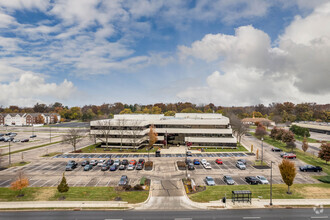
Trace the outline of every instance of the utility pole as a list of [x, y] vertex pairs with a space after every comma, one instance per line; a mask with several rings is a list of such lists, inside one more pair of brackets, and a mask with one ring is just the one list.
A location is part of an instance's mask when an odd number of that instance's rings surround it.
[[272, 164], [275, 162], [271, 161], [271, 172], [270, 187], [270, 206], [272, 206], [273, 205], [272, 200]]
[[263, 165], [263, 150], [264, 152], [263, 147], [263, 139], [264, 141], [263, 137], [261, 137], [262, 145], [262, 150], [261, 161], [261, 165]]
[[10, 140], [8, 141], [9, 143], [9, 166], [11, 166], [11, 151], [10, 144]]
[[51, 142], [51, 125], [50, 127], [50, 144]]

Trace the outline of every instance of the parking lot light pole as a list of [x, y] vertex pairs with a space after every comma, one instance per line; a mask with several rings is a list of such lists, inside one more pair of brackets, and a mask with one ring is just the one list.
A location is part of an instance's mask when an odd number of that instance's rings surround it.
[[10, 141], [8, 141], [9, 145], [9, 150], [8, 148], [9, 152], [9, 167], [11, 164], [11, 154]]
[[186, 178], [188, 181], [188, 176], [187, 169], [188, 171], [187, 160], [187, 144], [186, 142], [185, 151], [185, 155], [186, 161], [185, 159], [186, 171]]
[[271, 161], [271, 171], [270, 169], [271, 172], [270, 177], [271, 175], [270, 182], [270, 206], [272, 206], [273, 205], [272, 200], [272, 164], [275, 162]]
[[261, 165], [263, 165], [263, 140], [264, 140], [262, 136], [261, 139], [262, 143], [262, 147], [261, 160]]

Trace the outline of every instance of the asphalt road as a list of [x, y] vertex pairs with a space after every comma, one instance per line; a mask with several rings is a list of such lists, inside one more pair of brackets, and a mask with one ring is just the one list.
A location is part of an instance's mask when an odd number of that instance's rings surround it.
[[22, 219], [27, 220], [56, 220], [60, 219], [65, 220], [65, 219], [90, 220], [96, 220], [100, 219], [105, 220], [117, 219], [128, 220], [156, 220], [160, 219], [177, 220], [201, 220], [224, 219], [234, 220], [239, 219], [256, 219], [279, 220], [297, 219], [301, 220], [314, 219], [329, 219], [330, 209], [324, 209], [322, 214], [316, 214], [313, 208], [308, 208], [304, 209], [258, 209], [226, 210], [202, 211], [125, 211], [44, 211], [14, 212], [0, 212], [0, 219], [2, 220], [13, 219], [18, 220]]

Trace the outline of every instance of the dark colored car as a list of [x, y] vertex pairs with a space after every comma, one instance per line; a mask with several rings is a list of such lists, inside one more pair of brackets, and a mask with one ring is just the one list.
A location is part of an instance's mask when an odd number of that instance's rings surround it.
[[77, 167], [73, 164], [67, 164], [66, 167], [65, 171], [66, 170], [67, 171], [71, 171], [75, 168]]
[[198, 159], [194, 159], [193, 161], [194, 165], [200, 165], [200, 160]]
[[84, 166], [89, 165], [89, 161], [87, 160], [86, 160], [82, 162], [81, 165], [82, 166]]
[[24, 139], [22, 140], [20, 141], [22, 142], [29, 142], [29, 139]]
[[5, 139], [2, 135], [0, 138], [0, 141], [4, 141]]
[[229, 185], [234, 185], [235, 183], [235, 181], [231, 178], [233, 177], [227, 175], [223, 177], [224, 182], [228, 184]]
[[124, 186], [128, 184], [128, 177], [126, 175], [122, 175], [121, 177], [118, 185], [120, 186]]
[[274, 147], [273, 149], [272, 147], [272, 151], [275, 152], [282, 152], [283, 150], [279, 148]]
[[155, 153], [155, 157], [161, 157], [161, 155], [160, 151], [156, 151]]
[[34, 138], [38, 136], [36, 135], [31, 135], [30, 138]]
[[127, 159], [123, 159], [122, 161], [122, 165], [126, 165], [125, 166], [129, 164], [128, 160]]
[[139, 163], [138, 163], [136, 167], [136, 170], [142, 170], [143, 168], [143, 164]]
[[139, 159], [138, 162], [140, 164], [144, 164], [145, 162], [145, 160], [143, 159]]
[[191, 157], [192, 155], [191, 151], [187, 151], [186, 154], [187, 157]]
[[117, 165], [111, 165], [110, 167], [110, 171], [116, 171], [117, 169]]
[[110, 165], [109, 166], [113, 165], [114, 161], [111, 159], [107, 161], [106, 164]]
[[299, 169], [300, 171], [307, 172], [320, 172], [322, 171], [322, 167], [309, 165], [303, 165], [305, 166], [300, 166]]
[[105, 164], [103, 166], [102, 164], [101, 171], [105, 171], [109, 169], [111, 167], [109, 165]]
[[72, 164], [74, 167], [75, 169], [77, 167], [78, 163], [73, 160], [69, 160], [71, 161], [68, 161], [67, 165], [68, 165]]
[[84, 171], [88, 171], [92, 169], [93, 167], [94, 166], [90, 164], [86, 164], [84, 167]]
[[126, 165], [121, 164], [118, 169], [121, 170], [125, 170], [126, 169]]
[[185, 162], [187, 164], [192, 163], [192, 160], [190, 159], [186, 159]]
[[239, 159], [236, 161], [242, 162], [245, 166], [246, 164], [246, 160], [244, 159]]
[[259, 181], [256, 177], [250, 176], [246, 177], [245, 176], [245, 180], [248, 184], [252, 185], [256, 185], [260, 182]]
[[195, 168], [193, 163], [191, 162], [192, 163], [188, 163], [188, 170], [194, 170]]

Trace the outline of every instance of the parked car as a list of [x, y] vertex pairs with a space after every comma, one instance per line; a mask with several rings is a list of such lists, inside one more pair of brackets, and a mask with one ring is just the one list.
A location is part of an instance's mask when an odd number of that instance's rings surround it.
[[246, 168], [245, 164], [239, 161], [237, 161], [236, 166], [238, 168], [242, 170], [245, 170]]
[[200, 163], [199, 159], [194, 159], [193, 161], [194, 165], [200, 165]]
[[17, 136], [17, 133], [12, 133], [8, 136], [13, 137]]
[[210, 164], [211, 163], [205, 162], [207, 163], [203, 163], [204, 168], [207, 169], [211, 169], [212, 168]]
[[81, 166], [84, 166], [89, 165], [89, 161], [88, 160], [84, 160], [81, 164]]
[[114, 165], [119, 166], [121, 163], [119, 159], [116, 159], [113, 164]]
[[215, 182], [213, 178], [209, 176], [208, 175], [205, 179], [206, 184], [209, 186], [215, 186]]
[[217, 159], [214, 161], [218, 164], [223, 164], [223, 161], [222, 160], [218, 158], [219, 159]]
[[143, 159], [139, 159], [138, 162], [140, 164], [144, 164], [145, 162], [145, 160]]
[[191, 157], [192, 156], [192, 152], [191, 151], [187, 151], [186, 154], [187, 157]]
[[136, 165], [130, 164], [127, 166], [127, 170], [134, 170], [135, 166]]
[[143, 168], [143, 164], [139, 163], [138, 163], [136, 167], [136, 170], [142, 170]]
[[187, 164], [192, 163], [192, 160], [188, 158], [186, 159], [185, 160], [186, 165]]
[[111, 159], [109, 159], [106, 163], [110, 166], [115, 162]]
[[29, 142], [29, 139], [24, 139], [20, 142]]
[[136, 160], [130, 160], [129, 164], [136, 165]]
[[91, 165], [96, 166], [98, 163], [98, 161], [96, 160], [91, 160], [90, 163]]
[[30, 138], [34, 138], [38, 136], [36, 135], [31, 135]]
[[269, 184], [268, 180], [263, 176], [256, 176], [256, 177], [259, 181], [260, 184]]
[[111, 167], [107, 164], [103, 164], [101, 168], [101, 171], [105, 171], [109, 169]]
[[206, 159], [202, 159], [201, 162], [202, 164], [207, 162], [207, 160]]
[[105, 161], [106, 160], [99, 160], [97, 164], [97, 166], [102, 167], [104, 165]]
[[71, 171], [75, 168], [77, 167], [73, 165], [75, 164], [67, 164], [66, 167], [65, 171], [66, 170], [67, 171]]
[[274, 152], [282, 152], [283, 150], [279, 148], [273, 147], [272, 150]]
[[155, 153], [155, 157], [161, 157], [161, 152], [160, 151], [156, 151]]
[[125, 170], [126, 168], [126, 166], [122, 164], [121, 164], [118, 169], [121, 170]]
[[90, 164], [86, 164], [84, 167], [84, 171], [88, 171], [92, 169], [93, 167], [94, 166]]
[[16, 143], [19, 142], [21, 141], [18, 139], [15, 139], [12, 141]]
[[128, 165], [129, 163], [127, 159], [123, 159], [122, 161], [122, 165]]
[[224, 182], [229, 185], [234, 185], [235, 183], [235, 182], [232, 178], [231, 176], [227, 175], [226, 174], [223, 178]]
[[192, 163], [188, 163], [188, 170], [195, 170], [194, 164]]
[[247, 163], [245, 159], [238, 159], [237, 162], [242, 162], [245, 166], [246, 164]]
[[252, 185], [256, 185], [260, 182], [259, 181], [256, 177], [251, 176], [247, 176], [246, 178], [245, 176], [245, 180], [248, 184]]
[[287, 153], [283, 155], [282, 158], [287, 159], [295, 159], [296, 157], [296, 155], [292, 153]]
[[113, 164], [114, 165], [111, 165], [109, 170], [112, 171], [116, 171], [117, 169], [117, 165]]
[[1, 136], [0, 139], [0, 141], [4, 141], [5, 139], [5, 137]]
[[119, 181], [119, 185], [118, 183], [119, 186], [124, 186], [128, 184], [128, 177], [126, 175], [122, 175]]
[[0, 133], [0, 137], [4, 136], [4, 134], [2, 133]]
[[322, 167], [310, 165], [303, 165], [305, 166], [300, 166], [299, 169], [300, 171], [307, 172], [320, 172], [322, 171]]

